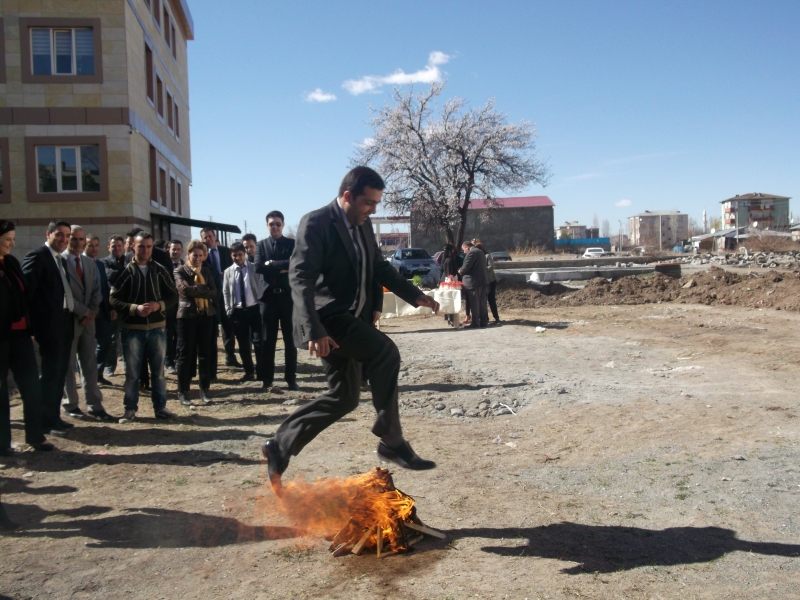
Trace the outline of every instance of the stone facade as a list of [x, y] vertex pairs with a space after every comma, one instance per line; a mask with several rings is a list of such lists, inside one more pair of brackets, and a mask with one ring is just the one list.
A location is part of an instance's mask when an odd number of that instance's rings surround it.
[[[62, 218], [100, 237], [102, 255], [109, 236], [139, 226], [159, 236], [189, 240], [190, 227], [162, 222], [161, 217], [190, 217], [191, 160], [188, 91], [187, 40], [193, 39], [193, 25], [185, 0], [2, 0], [0, 11], [4, 61], [0, 61], [0, 111], [0, 149], [3, 153], [0, 218], [13, 220], [17, 226], [17, 257], [43, 242], [46, 225], [52, 218]], [[36, 147], [78, 146], [96, 143], [100, 149], [100, 191], [87, 192], [41, 192], [38, 176]], [[65, 31], [90, 30], [94, 32], [94, 75], [36, 75], [32, 61], [32, 29]], [[148, 99], [148, 70], [151, 64], [153, 81], [161, 79], [161, 117], [156, 92]], [[158, 174], [162, 167], [166, 176], [163, 189]]]
[[[482, 201], [476, 201], [468, 212], [465, 239], [479, 238], [489, 251], [513, 251], [518, 248], [541, 247], [552, 250], [554, 242], [554, 204], [547, 197], [533, 197], [531, 198], [514, 198], [498, 199], [503, 206], [491, 209], [487, 209]], [[444, 232], [424, 232], [415, 221], [415, 214], [411, 211], [411, 247], [423, 247], [432, 254], [442, 249], [445, 242]]]

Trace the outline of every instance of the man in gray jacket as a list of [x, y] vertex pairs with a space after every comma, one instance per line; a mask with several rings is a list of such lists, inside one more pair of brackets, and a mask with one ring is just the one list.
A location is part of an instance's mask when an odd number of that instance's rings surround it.
[[488, 327], [487, 294], [489, 285], [485, 254], [478, 248], [473, 246], [472, 242], [466, 241], [461, 245], [465, 255], [464, 261], [459, 273], [462, 277], [462, 288], [469, 296], [469, 301], [472, 313], [472, 321], [471, 328]]
[[65, 386], [65, 397], [62, 401], [62, 412], [74, 418], [81, 418], [85, 416], [79, 406], [79, 400], [75, 376], [76, 357], [80, 364], [83, 390], [89, 416], [108, 421], [113, 420], [105, 410], [102, 403], [103, 397], [98, 385], [98, 374], [96, 358], [96, 319], [102, 298], [96, 264], [92, 259], [82, 253], [86, 243], [85, 233], [79, 225], [72, 225], [67, 249], [62, 253], [66, 263], [66, 271], [73, 298], [74, 333]]

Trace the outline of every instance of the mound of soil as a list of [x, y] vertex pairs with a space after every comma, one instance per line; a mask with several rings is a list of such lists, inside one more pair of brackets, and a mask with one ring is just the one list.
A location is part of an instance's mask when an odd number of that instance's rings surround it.
[[783, 273], [772, 271], [764, 273], [737, 274], [715, 267], [711, 267], [706, 271], [679, 279], [670, 278], [657, 273], [652, 275], [627, 277], [611, 282], [603, 278], [591, 279], [583, 289], [572, 288], [556, 283], [536, 287], [531, 284], [502, 280], [498, 282], [497, 293], [498, 306], [502, 309], [513, 309], [564, 306], [605, 305], [629, 305], [666, 302], [728, 305], [796, 311], [800, 310], [800, 272]]

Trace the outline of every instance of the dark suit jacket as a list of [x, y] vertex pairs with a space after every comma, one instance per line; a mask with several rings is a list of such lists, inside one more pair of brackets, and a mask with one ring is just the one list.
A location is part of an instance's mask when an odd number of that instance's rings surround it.
[[32, 324], [35, 337], [40, 344], [49, 342], [62, 333], [64, 329], [59, 328], [56, 318], [64, 309], [64, 288], [58, 268], [49, 247], [43, 245], [32, 250], [23, 258], [22, 269], [25, 276], [25, 282], [32, 299], [29, 312], [34, 316]]
[[465, 257], [463, 265], [461, 268], [463, 287], [467, 289], [477, 289], [481, 287], [489, 285], [488, 275], [486, 263], [486, 255], [478, 247], [472, 247]]
[[[358, 259], [351, 237], [336, 200], [329, 205], [305, 215], [299, 224], [295, 248], [290, 260], [289, 277], [294, 307], [293, 315], [294, 337], [296, 345], [305, 346], [310, 340], [322, 338], [328, 334], [323, 322], [329, 316], [348, 312], [358, 292]], [[422, 292], [403, 277], [385, 260], [376, 243], [371, 221], [367, 219], [359, 229], [366, 252], [366, 301], [359, 318], [367, 322], [372, 323], [372, 312], [381, 312], [383, 299], [382, 285], [415, 307]]]
[[117, 279], [124, 270], [129, 260], [128, 256], [124, 255], [118, 259], [113, 256], [113, 254], [110, 254], [103, 259], [99, 259], [105, 270], [107, 282], [110, 288], [114, 285]]
[[[271, 238], [267, 238], [258, 242], [254, 261], [257, 273], [261, 275], [266, 288], [260, 299], [264, 301], [264, 296], [271, 292], [271, 288], [278, 287], [290, 292], [288, 273], [280, 273], [280, 271], [289, 269], [290, 259], [295, 247], [295, 240], [284, 236], [277, 240], [277, 250], [274, 254], [272, 250]], [[269, 267], [265, 265], [265, 261], [274, 261]]]
[[210, 251], [209, 255], [203, 264], [210, 270], [214, 279], [218, 294], [221, 298], [223, 282], [223, 273], [233, 262], [229, 248], [218, 244], [216, 247], [219, 253], [220, 266], [220, 270], [217, 270], [215, 263], [211, 260]]
[[111, 308], [109, 297], [110, 297], [110, 285], [109, 285], [104, 262], [99, 259], [95, 259], [100, 286], [101, 296], [101, 300], [98, 312], [98, 317], [110, 320], [111, 316], [110, 314]]

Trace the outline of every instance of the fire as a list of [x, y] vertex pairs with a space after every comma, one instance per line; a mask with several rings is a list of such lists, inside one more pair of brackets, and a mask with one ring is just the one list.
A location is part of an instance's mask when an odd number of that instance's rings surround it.
[[297, 480], [286, 484], [278, 500], [280, 508], [294, 524], [312, 534], [333, 540], [331, 548], [336, 556], [349, 552], [357, 553], [366, 548], [377, 548], [379, 556], [383, 548], [396, 552], [404, 552], [419, 539], [418, 531], [433, 535], [437, 533], [424, 527], [417, 517], [413, 498], [396, 489], [389, 470], [377, 468], [369, 472], [352, 478], [319, 479], [313, 482]]

